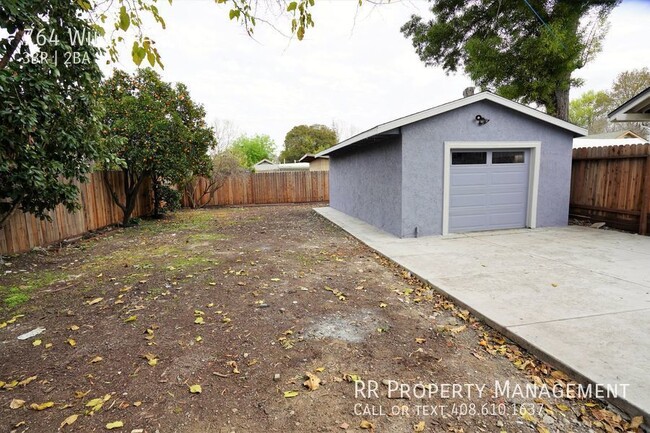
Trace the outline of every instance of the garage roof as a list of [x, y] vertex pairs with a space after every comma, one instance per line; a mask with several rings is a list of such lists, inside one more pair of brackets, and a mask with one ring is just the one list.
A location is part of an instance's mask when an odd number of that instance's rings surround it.
[[480, 101], [487, 100], [514, 110], [548, 123], [572, 132], [576, 136], [587, 135], [587, 130], [580, 127], [554, 117], [535, 109], [512, 101], [492, 93], [485, 91], [474, 95], [457, 100], [379, 125], [339, 143], [336, 145], [317, 154], [316, 156], [325, 156], [344, 148], [367, 139], [376, 138], [380, 136], [395, 135], [399, 134], [398, 128], [422, 120]]
[[637, 95], [630, 99], [614, 110], [608, 115], [609, 120], [615, 122], [640, 121], [646, 121], [650, 120], [650, 86]]

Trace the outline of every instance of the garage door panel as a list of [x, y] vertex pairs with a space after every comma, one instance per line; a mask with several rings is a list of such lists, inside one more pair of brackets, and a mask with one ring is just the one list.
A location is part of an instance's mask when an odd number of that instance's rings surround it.
[[454, 196], [450, 202], [452, 208], [457, 208], [478, 207], [483, 208], [488, 205], [488, 197], [484, 194], [465, 194], [467, 195]]
[[454, 186], [478, 186], [485, 185], [487, 182], [488, 184], [489, 176], [487, 172], [482, 173], [478, 172], [476, 173], [462, 171], [458, 172], [454, 178]]
[[521, 157], [517, 157], [515, 163], [492, 163], [493, 150], [486, 150], [487, 157], [482, 165], [477, 163], [457, 165], [452, 164], [450, 171], [449, 232], [458, 232], [525, 227], [528, 197], [529, 167], [529, 150], [524, 151], [523, 162]]
[[[519, 211], [521, 211], [521, 204], [527, 200], [526, 196], [517, 191], [513, 192], [504, 192], [490, 195], [485, 201], [491, 205], [495, 205], [494, 211], [498, 212], [499, 209], [495, 206], [502, 205], [509, 205], [515, 208]], [[472, 205], [469, 202], [468, 205]]]

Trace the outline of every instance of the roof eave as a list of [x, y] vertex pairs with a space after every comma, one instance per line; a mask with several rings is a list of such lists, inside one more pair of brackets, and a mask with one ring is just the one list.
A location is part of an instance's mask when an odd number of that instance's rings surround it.
[[351, 145], [380, 134], [413, 123], [459, 108], [466, 106], [478, 101], [487, 100], [495, 103], [501, 105], [551, 124], [571, 132], [576, 136], [580, 136], [587, 135], [588, 131], [578, 126], [554, 117], [535, 109], [515, 102], [489, 92], [483, 92], [457, 100], [382, 124], [361, 133], [317, 154], [316, 156], [323, 156], [331, 154]]

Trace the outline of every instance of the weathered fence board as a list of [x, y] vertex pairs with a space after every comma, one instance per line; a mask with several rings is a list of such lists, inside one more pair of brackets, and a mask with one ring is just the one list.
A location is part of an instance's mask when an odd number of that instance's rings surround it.
[[[325, 171], [298, 172], [248, 173], [231, 177], [227, 179], [222, 187], [212, 194], [201, 198], [201, 194], [207, 184], [207, 180], [202, 178], [198, 180], [199, 184], [194, 191], [194, 200], [202, 205], [233, 205], [266, 204], [321, 202], [329, 200], [329, 172]], [[183, 206], [190, 206], [191, 200], [186, 195], [183, 199]]]
[[[71, 214], [62, 206], [58, 206], [50, 213], [51, 221], [41, 220], [30, 214], [15, 212], [0, 231], [0, 254], [9, 254], [27, 251], [35, 247], [48, 245], [62, 240], [81, 236], [86, 232], [122, 222], [122, 212], [112, 199], [103, 178], [103, 172], [95, 172], [89, 175], [87, 182], [80, 184], [80, 199], [81, 209]], [[149, 184], [145, 183], [138, 197], [133, 215], [135, 217], [151, 213], [152, 203]], [[109, 179], [122, 200], [124, 200], [123, 185], [123, 179], [120, 172], [109, 172]]]
[[607, 222], [612, 227], [636, 231], [642, 234], [648, 234], [648, 212], [650, 212], [650, 144], [600, 147], [573, 149], [573, 156], [570, 213], [576, 216], [585, 216], [595, 220]]

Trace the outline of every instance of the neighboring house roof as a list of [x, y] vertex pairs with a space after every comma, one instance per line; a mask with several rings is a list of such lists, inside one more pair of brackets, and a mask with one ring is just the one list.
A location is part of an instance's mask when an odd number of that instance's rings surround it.
[[617, 108], [608, 114], [608, 119], [613, 122], [625, 122], [634, 121], [639, 122], [650, 121], [650, 86], [632, 98], [627, 101]]
[[316, 156], [325, 156], [363, 140], [381, 135], [398, 135], [400, 127], [442, 114], [468, 105], [477, 102], [486, 100], [514, 110], [571, 132], [575, 135], [586, 135], [588, 130], [554, 117], [535, 109], [518, 103], [486, 91], [438, 106], [376, 126], [317, 154]]
[[628, 130], [618, 130], [620, 131], [609, 132], [598, 134], [589, 135], [582, 137], [575, 138], [578, 140], [583, 140], [588, 139], [586, 140], [597, 139], [640, 139], [645, 141], [645, 139], [632, 131]]
[[264, 159], [258, 162], [259, 163], [254, 164], [254, 166], [267, 165], [273, 165], [275, 164], [271, 161], [267, 159]]
[[329, 159], [329, 156], [318, 156], [314, 154], [307, 153], [299, 159], [299, 162], [306, 163], [308, 163], [313, 161], [317, 159]]
[[642, 138], [621, 138], [603, 139], [575, 138], [573, 141], [573, 148], [600, 147], [625, 145], [646, 144], [649, 142]]
[[275, 171], [304, 171], [309, 170], [309, 163], [294, 163], [274, 164], [276, 163], [262, 164], [259, 163], [254, 166], [256, 171], [262, 172]]

